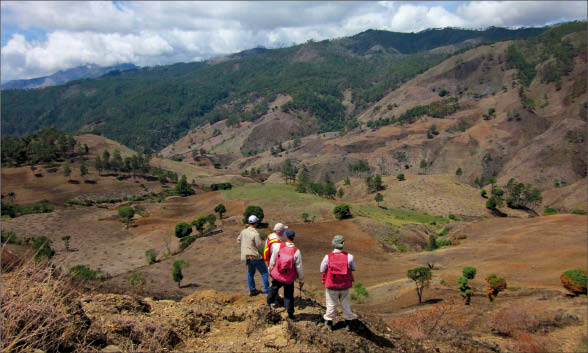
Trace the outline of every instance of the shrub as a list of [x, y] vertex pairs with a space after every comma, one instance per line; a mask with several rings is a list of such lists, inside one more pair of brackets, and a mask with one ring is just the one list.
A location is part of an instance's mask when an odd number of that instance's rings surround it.
[[146, 260], [149, 265], [150, 265], [156, 262], [157, 252], [155, 249], [148, 249], [145, 253]]
[[432, 277], [431, 269], [427, 267], [417, 267], [407, 271], [407, 277], [415, 282], [419, 305], [422, 303], [422, 295], [424, 288], [428, 286]]
[[211, 191], [224, 190], [228, 190], [232, 189], [232, 184], [230, 183], [215, 183], [217, 184], [212, 184], [210, 185], [210, 189]]
[[340, 204], [342, 205], [337, 205], [333, 210], [333, 212], [336, 218], [340, 220], [343, 219], [350, 218], [352, 217], [350, 209], [350, 206], [346, 204]]
[[481, 197], [486, 198], [487, 198], [487, 191], [485, 189], [481, 189], [483, 190], [480, 190], [480, 193]]
[[574, 295], [583, 294], [587, 294], [587, 273], [586, 269], [574, 269], [564, 272], [560, 277], [560, 279], [564, 288], [571, 292]]
[[456, 171], [456, 175], [459, 176], [461, 176], [463, 173], [461, 168], [458, 168]]
[[263, 209], [259, 206], [249, 205], [245, 210], [243, 214], [243, 223], [247, 225], [249, 216], [254, 215], [258, 217], [260, 221], [259, 220], [260, 224], [262, 222], [264, 218], [264, 214]]
[[499, 197], [502, 197], [504, 195], [504, 191], [502, 189], [498, 188], [494, 188], [493, 190], [492, 188], [492, 195]]
[[201, 216], [195, 220], [192, 221], [191, 224], [194, 228], [195, 227], [198, 232], [202, 235], [204, 230], [204, 227], [208, 219], [206, 216]]
[[379, 207], [379, 203], [383, 201], [384, 199], [383, 195], [381, 193], [377, 193], [375, 197], [375, 200], [377, 203]]
[[69, 246], [69, 242], [71, 238], [71, 236], [69, 235], [65, 235], [61, 237], [61, 239], [64, 243], [66, 251], [68, 251], [70, 250]]
[[145, 284], [144, 272], [133, 272], [127, 276], [127, 279], [132, 286], [137, 287], [142, 285]]
[[304, 212], [301, 215], [301, 217], [305, 223], [308, 221], [309, 215], [308, 213]]
[[126, 228], [129, 228], [129, 225], [133, 217], [134, 217], [135, 211], [131, 206], [124, 206], [119, 208], [118, 213], [120, 218], [121, 217], [126, 223]]
[[41, 261], [45, 259], [49, 260], [54, 256], [55, 252], [51, 247], [52, 241], [48, 237], [44, 236], [37, 237], [33, 237], [32, 242], [32, 247], [35, 252], [34, 258], [37, 262]]
[[428, 251], [432, 251], [438, 249], [437, 241], [435, 235], [433, 234], [429, 234], [429, 243], [426, 249]]
[[97, 270], [93, 270], [85, 265], [76, 265], [70, 269], [70, 274], [76, 277], [87, 280], [96, 280], [101, 272], [101, 271]]
[[185, 249], [195, 241], [197, 237], [194, 235], [190, 235], [192, 236], [188, 236], [181, 238], [180, 239], [180, 249], [183, 250]]
[[192, 230], [192, 226], [189, 224], [185, 222], [181, 222], [175, 225], [175, 236], [179, 238], [183, 238], [191, 234]]
[[572, 214], [581, 215], [585, 215], [588, 213], [584, 210], [578, 209], [576, 209], [571, 212]]
[[450, 229], [446, 227], [441, 231], [440, 231], [438, 235], [441, 236], [445, 236], [449, 233]]
[[503, 205], [503, 201], [499, 197], [493, 196], [486, 201], [486, 208], [487, 208], [494, 211], [499, 207], [500, 207]]
[[558, 213], [557, 209], [550, 207], [545, 207], [543, 215], [546, 216], [550, 215], [554, 215]]
[[436, 244], [437, 248], [442, 248], [440, 247], [448, 246], [452, 245], [452, 241], [449, 239], [436, 239]]
[[404, 181], [405, 179], [405, 177], [403, 173], [399, 173], [398, 175], [397, 173], [397, 179], [400, 181]]
[[356, 302], [357, 303], [364, 303], [367, 298], [369, 294], [368, 293], [367, 289], [363, 286], [361, 282], [358, 282], [353, 285], [353, 290], [350, 295], [352, 301]]
[[451, 212], [448, 216], [449, 219], [454, 221], [458, 221], [459, 219], [452, 213]]
[[460, 291], [460, 293], [464, 299], [466, 305], [469, 305], [471, 301], [471, 297], [473, 296], [473, 289], [469, 286], [468, 281], [474, 279], [476, 274], [476, 268], [472, 267], [464, 267], [462, 271], [463, 275], [458, 278], [458, 284], [459, 284], [458, 288]]
[[183, 278], [182, 268], [188, 267], [188, 263], [185, 261], [181, 259], [174, 261], [172, 267], [172, 277], [174, 281], [178, 283], [178, 288], [181, 288], [181, 282]]
[[487, 295], [491, 303], [496, 298], [500, 291], [504, 291], [507, 287], [506, 279], [499, 277], [493, 273], [491, 273], [485, 278], [488, 284]]
[[557, 310], [545, 304], [535, 302], [517, 303], [504, 308], [497, 312], [490, 320], [490, 327], [493, 333], [501, 336], [514, 337], [521, 332], [527, 332], [531, 333], [538, 332], [545, 332], [550, 329], [563, 327], [567, 325], [577, 323], [578, 319], [571, 315], [567, 314], [561, 309]]

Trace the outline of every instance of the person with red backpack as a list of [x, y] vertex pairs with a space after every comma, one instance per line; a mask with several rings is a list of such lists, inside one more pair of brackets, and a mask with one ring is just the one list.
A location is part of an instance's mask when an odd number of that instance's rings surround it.
[[269, 270], [272, 278], [272, 282], [267, 299], [267, 303], [273, 308], [275, 307], [274, 301], [280, 288], [284, 286], [284, 305], [290, 319], [294, 319], [294, 282], [298, 277], [300, 288], [304, 286], [304, 277], [301, 253], [294, 243], [295, 232], [289, 229], [284, 232], [286, 238], [285, 242], [277, 243], [272, 244], [272, 253], [269, 265]]
[[341, 304], [345, 326], [349, 329], [352, 322], [356, 317], [351, 310], [349, 289], [352, 287], [353, 279], [352, 271], [356, 271], [356, 265], [352, 255], [342, 250], [344, 246], [344, 237], [341, 235], [335, 235], [332, 241], [334, 250], [323, 258], [320, 267], [320, 271], [322, 274], [322, 280], [325, 287], [326, 305], [326, 312], [323, 318], [329, 330], [333, 331], [333, 321], [336, 315], [336, 311], [337, 305]]
[[272, 244], [277, 243], [283, 242], [285, 241], [284, 237], [284, 233], [289, 227], [281, 223], [277, 223], [274, 227], [272, 233], [267, 237], [263, 253], [263, 258], [267, 266], [269, 267], [269, 263], [271, 256], [271, 250]]

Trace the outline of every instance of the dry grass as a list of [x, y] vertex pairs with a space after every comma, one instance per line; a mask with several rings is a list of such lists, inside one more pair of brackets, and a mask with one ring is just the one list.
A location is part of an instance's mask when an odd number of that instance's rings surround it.
[[578, 318], [565, 312], [560, 309], [554, 309], [545, 304], [528, 302], [523, 304], [517, 303], [504, 308], [497, 312], [491, 319], [489, 324], [492, 332], [498, 335], [510, 337], [516, 337], [522, 335], [527, 338], [523, 333], [547, 332], [554, 328], [560, 328], [578, 322]]
[[77, 299], [75, 290], [64, 276], [47, 263], [36, 263], [29, 261], [22, 266], [2, 276], [1, 333], [1, 343], [2, 351], [23, 352], [38, 349], [45, 351], [61, 351], [79, 348], [83, 345], [85, 329], [89, 326], [89, 320], [84, 314]]
[[511, 343], [506, 345], [508, 350], [513, 352], [530, 353], [547, 353], [555, 351], [553, 345], [547, 338], [534, 335], [527, 332], [517, 332], [514, 337], [514, 341]]
[[434, 336], [450, 330], [463, 331], [470, 326], [473, 317], [458, 310], [464, 307], [462, 303], [454, 298], [448, 298], [445, 302], [423, 309], [417, 310], [406, 315], [392, 319], [387, 322], [391, 328], [398, 330], [405, 334], [412, 339], [421, 339], [430, 338]]

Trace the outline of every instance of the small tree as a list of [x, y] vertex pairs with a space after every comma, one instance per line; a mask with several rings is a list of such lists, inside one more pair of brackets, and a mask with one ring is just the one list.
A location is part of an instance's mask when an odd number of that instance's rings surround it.
[[378, 207], [381, 205], [379, 205], [384, 199], [384, 198], [382, 194], [381, 193], [377, 193], [375, 196], [375, 200], [377, 203]]
[[66, 161], [63, 166], [63, 175], [67, 177], [69, 177], [71, 174], [70, 162], [68, 161]]
[[350, 178], [348, 177], [346, 177], [344, 183], [344, 185], [349, 186], [350, 184]]
[[61, 237], [61, 239], [64, 243], [65, 249], [69, 252], [70, 250], [70, 246], [69, 248], [70, 242], [69, 244], [71, 237], [70, 235], [65, 235]]
[[301, 215], [301, 217], [305, 223], [308, 221], [309, 215], [308, 213], [304, 212]]
[[184, 275], [183, 277], [182, 269], [189, 266], [189, 264], [185, 261], [181, 259], [174, 261], [172, 267], [172, 277], [174, 281], [178, 283], [178, 288], [181, 288], [181, 280], [182, 282]]
[[216, 216], [213, 214], [209, 214], [206, 218], [208, 225], [208, 230], [211, 230], [216, 228]]
[[491, 196], [486, 202], [486, 208], [487, 208], [493, 211], [496, 211], [499, 206], [500, 208], [503, 204], [503, 203], [502, 199], [496, 196]]
[[416, 285], [416, 289], [418, 297], [419, 304], [423, 303], [422, 302], [422, 296], [424, 288], [428, 286], [432, 277], [431, 269], [427, 267], [418, 267], [408, 270], [407, 275], [408, 278], [414, 281]]
[[459, 167], [456, 171], [456, 175], [459, 176], [463, 175], [461, 174], [463, 173], [461, 168]]
[[126, 227], [128, 230], [131, 221], [134, 216], [135, 212], [135, 210], [130, 206], [124, 206], [119, 208], [118, 213], [122, 220], [126, 222]]
[[96, 156], [94, 165], [95, 167], [95, 168], [99, 174], [99, 176], [104, 168], [102, 160], [100, 157], [101, 156]]
[[336, 206], [333, 211], [334, 214], [337, 219], [342, 220], [340, 219], [350, 218], [352, 217], [350, 209], [350, 206], [346, 204], [343, 204]]
[[156, 262], [157, 252], [155, 249], [148, 249], [145, 253], [146, 260], [149, 265], [150, 265]]
[[250, 205], [245, 210], [243, 214], [243, 223], [247, 225], [249, 216], [254, 215], [261, 220], [258, 222], [262, 222], [264, 217], [264, 213], [262, 208], [258, 206]]
[[340, 200], [341, 198], [342, 200], [343, 195], [344, 197], [344, 192], [343, 188], [339, 188], [337, 194]]
[[182, 176], [176, 185], [174, 190], [177, 195], [183, 196], [187, 196], [195, 194], [195, 192], [187, 182], [187, 179], [185, 175], [182, 175]]
[[405, 177], [403, 173], [399, 173], [398, 175], [397, 173], [397, 179], [400, 181], [404, 181], [405, 179]]
[[52, 241], [48, 237], [44, 236], [40, 236], [32, 238], [32, 244], [31, 246], [35, 252], [34, 259], [37, 262], [41, 261], [45, 259], [49, 260], [54, 256], [55, 252], [51, 247]]
[[182, 238], [187, 236], [192, 233], [192, 226], [189, 224], [185, 222], [180, 222], [175, 225], [175, 236], [178, 238]]
[[426, 172], [426, 169], [428, 165], [428, 162], [424, 159], [423, 158], [420, 162], [420, 168], [424, 171], [422, 172]]
[[83, 177], [88, 174], [88, 169], [86, 165], [84, 160], [82, 159], [80, 166], [80, 176]]
[[462, 271], [463, 275], [458, 278], [458, 282], [459, 284], [458, 288], [461, 294], [465, 301], [465, 305], [470, 305], [471, 299], [473, 295], [473, 289], [469, 285], [468, 281], [474, 279], [476, 274], [476, 268], [472, 267], [464, 267]]
[[214, 209], [215, 212], [219, 214], [219, 219], [223, 220], [222, 219], [223, 214], [226, 212], [226, 207], [222, 204], [218, 204]]
[[205, 216], [201, 216], [191, 222], [191, 224], [199, 233], [201, 235], [203, 234], [204, 228], [205, 225], [207, 221], [207, 217]]
[[480, 190], [480, 194], [483, 198], [487, 198], [487, 193], [485, 189], [481, 189], [483, 190]]
[[486, 278], [488, 285], [487, 291], [487, 295], [491, 303], [496, 298], [499, 293], [507, 288], [507, 284], [505, 279], [500, 277], [493, 273], [490, 273]]

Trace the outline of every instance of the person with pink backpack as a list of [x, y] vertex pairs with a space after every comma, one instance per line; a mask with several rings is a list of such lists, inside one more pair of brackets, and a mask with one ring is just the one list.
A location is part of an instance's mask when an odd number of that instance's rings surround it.
[[280, 288], [284, 286], [284, 305], [290, 319], [294, 319], [294, 283], [297, 278], [301, 289], [304, 284], [304, 277], [301, 253], [294, 243], [295, 232], [289, 229], [284, 232], [285, 242], [276, 243], [272, 244], [271, 256], [269, 264], [269, 271], [272, 278], [272, 282], [267, 299], [267, 302], [273, 309], [275, 306], [274, 302]]
[[320, 267], [320, 271], [322, 274], [322, 280], [325, 287], [326, 305], [326, 312], [323, 318], [329, 330], [333, 331], [333, 321], [336, 315], [336, 307], [341, 304], [345, 326], [351, 330], [351, 323], [357, 317], [351, 312], [349, 290], [352, 286], [354, 280], [352, 272], [356, 270], [356, 265], [352, 255], [342, 250], [344, 246], [344, 237], [341, 235], [335, 235], [332, 241], [334, 250], [323, 258]]

